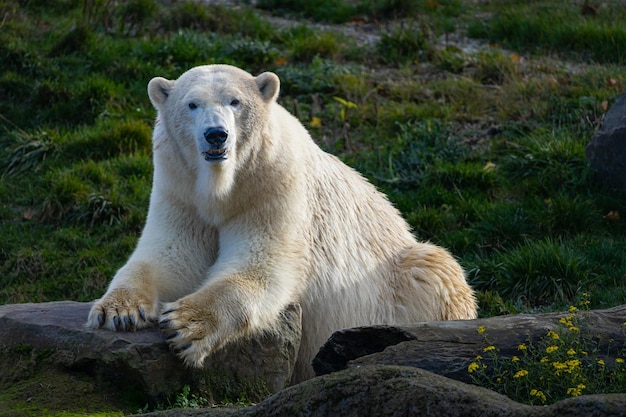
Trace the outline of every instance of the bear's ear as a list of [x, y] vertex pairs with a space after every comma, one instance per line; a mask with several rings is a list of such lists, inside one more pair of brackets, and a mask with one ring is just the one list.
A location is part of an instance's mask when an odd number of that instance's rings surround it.
[[264, 72], [256, 77], [255, 80], [258, 87], [265, 102], [269, 102], [276, 99], [278, 95], [280, 87], [280, 81], [277, 75], [271, 72]]
[[148, 87], [148, 94], [151, 101], [154, 107], [158, 109], [162, 105], [164, 104], [170, 93], [174, 85], [174, 81], [168, 80], [164, 78], [160, 77], [155, 77], [149, 82]]

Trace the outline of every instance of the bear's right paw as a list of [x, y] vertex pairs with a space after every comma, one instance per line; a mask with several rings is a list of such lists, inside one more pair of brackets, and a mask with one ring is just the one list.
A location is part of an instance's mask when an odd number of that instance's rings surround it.
[[158, 302], [149, 300], [145, 297], [136, 295], [133, 291], [127, 289], [119, 288], [108, 293], [101, 299], [96, 301], [92, 307], [87, 320], [86, 326], [92, 328], [103, 328], [114, 331], [133, 331], [154, 325], [158, 318], [158, 313], [159, 309]]

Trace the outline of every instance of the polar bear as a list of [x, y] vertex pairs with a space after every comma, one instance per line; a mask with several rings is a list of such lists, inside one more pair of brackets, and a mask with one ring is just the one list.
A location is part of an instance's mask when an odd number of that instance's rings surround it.
[[192, 68], [175, 80], [154, 77], [148, 84], [149, 98], [158, 112], [153, 135], [154, 176], [147, 220], [135, 251], [114, 277], [103, 297], [95, 302], [88, 316], [88, 327], [130, 331], [158, 323], [172, 350], [188, 365], [201, 367], [206, 356], [233, 340], [273, 328], [282, 309], [292, 301], [302, 304], [302, 341], [292, 381], [300, 381], [313, 376], [311, 361], [321, 345], [337, 329], [373, 324], [397, 324], [423, 321], [476, 318], [477, 307], [474, 295], [461, 267], [447, 251], [430, 243], [418, 243], [403, 218], [382, 193], [357, 172], [317, 146], [301, 123], [277, 103], [280, 79], [269, 71], [255, 77], [235, 66], [211, 65]]

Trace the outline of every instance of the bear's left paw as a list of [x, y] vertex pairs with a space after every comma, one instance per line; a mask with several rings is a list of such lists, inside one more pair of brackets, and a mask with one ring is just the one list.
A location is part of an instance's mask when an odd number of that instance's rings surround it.
[[217, 325], [214, 313], [206, 309], [198, 308], [182, 300], [176, 302], [164, 304], [159, 323], [160, 329], [171, 349], [176, 355], [184, 361], [185, 365], [193, 367], [202, 367], [205, 357], [213, 351], [217, 337], [216, 331]]

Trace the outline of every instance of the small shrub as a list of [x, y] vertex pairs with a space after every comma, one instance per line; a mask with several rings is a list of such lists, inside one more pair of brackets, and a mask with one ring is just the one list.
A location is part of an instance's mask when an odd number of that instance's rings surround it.
[[3, 151], [2, 162], [3, 169], [2, 176], [14, 176], [27, 171], [34, 172], [39, 172], [47, 158], [48, 158], [57, 152], [58, 146], [54, 140], [50, 138], [47, 131], [42, 131], [31, 134], [21, 131], [13, 134], [14, 143], [8, 144], [9, 140], [0, 142], [6, 147]]
[[490, 50], [480, 53], [475, 56], [475, 70], [473, 76], [479, 83], [490, 85], [501, 85], [510, 79], [518, 76], [519, 71], [518, 64], [519, 58], [516, 54], [510, 55], [497, 50]]
[[158, 30], [164, 30], [172, 32], [181, 30], [190, 31], [208, 32], [241, 36], [255, 39], [260, 41], [267, 40], [274, 36], [273, 25], [252, 10], [246, 8], [236, 9], [220, 5], [215, 5], [202, 2], [195, 2], [185, 1], [175, 3], [170, 7], [162, 9], [159, 17]]
[[82, 54], [90, 49], [95, 37], [91, 29], [86, 24], [79, 24], [71, 29], [67, 34], [65, 34], [53, 48], [51, 54], [54, 56], [66, 54]]
[[119, 18], [119, 31], [129, 36], [142, 35], [145, 31], [145, 27], [150, 24], [157, 11], [157, 5], [154, 0], [130, 0], [132, 1], [123, 2], [119, 8], [118, 12]]
[[587, 288], [592, 278], [584, 252], [572, 247], [571, 242], [562, 242], [551, 239], [529, 241], [515, 248], [495, 255], [495, 261], [500, 263], [499, 271], [493, 271], [496, 284], [495, 288], [502, 296], [512, 298], [521, 297], [528, 305], [537, 306], [570, 300], [575, 298], [583, 288]]
[[396, 25], [389, 30], [383, 33], [377, 45], [377, 53], [383, 63], [398, 65], [404, 63], [414, 63], [429, 58], [432, 53], [432, 47], [428, 39], [427, 31], [423, 25], [415, 21]]
[[[588, 304], [587, 294], [583, 292], [583, 297], [578, 306], [570, 306], [569, 314], [559, 320], [554, 330], [549, 330], [538, 343], [531, 342], [519, 344], [516, 354], [508, 358], [501, 354], [498, 347], [489, 342], [488, 330], [483, 325], [476, 330], [485, 337], [486, 346], [483, 354], [478, 356], [468, 367], [469, 374], [475, 384], [491, 389], [507, 396], [516, 401], [537, 405], [551, 404], [565, 398], [575, 397], [586, 394], [619, 393], [626, 391], [626, 346], [609, 346], [609, 352], [599, 350], [599, 343], [584, 331], [584, 327], [592, 325], [586, 321], [585, 314]], [[617, 356], [609, 362], [609, 354]]]
[[283, 43], [292, 51], [290, 59], [294, 61], [311, 62], [316, 56], [325, 59], [334, 57], [339, 53], [342, 40], [339, 35], [329, 32], [321, 32], [313, 30], [304, 25], [300, 25], [283, 31], [280, 36]]
[[269, 41], [260, 41], [249, 39], [243, 39], [230, 42], [224, 44], [218, 53], [226, 63], [230, 63], [237, 66], [243, 67], [252, 72], [257, 72], [262, 71], [270, 65], [274, 64], [277, 60], [279, 56], [277, 49], [273, 47]]

